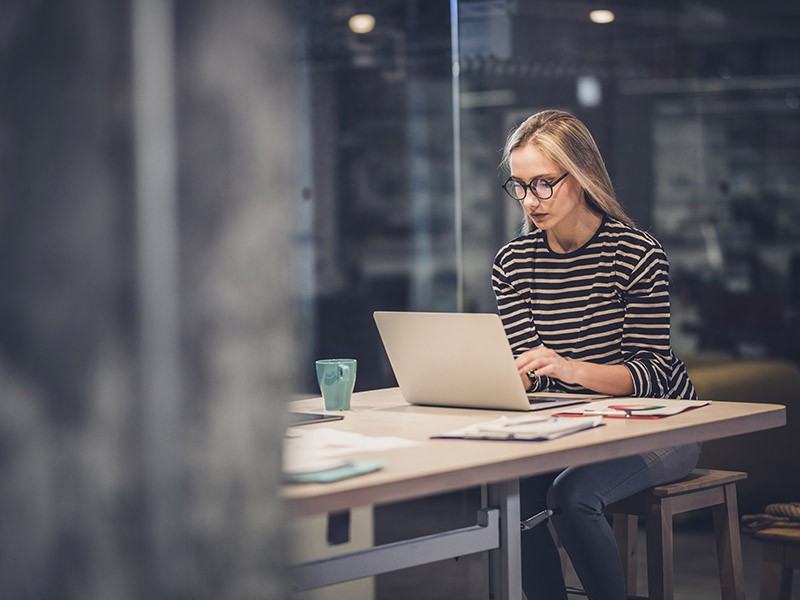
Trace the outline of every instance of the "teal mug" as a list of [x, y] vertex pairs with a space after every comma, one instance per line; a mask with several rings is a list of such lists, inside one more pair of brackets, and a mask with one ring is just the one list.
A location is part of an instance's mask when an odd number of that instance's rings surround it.
[[324, 401], [325, 410], [341, 411], [350, 409], [350, 402], [356, 379], [357, 363], [356, 359], [325, 359], [316, 361], [317, 378]]

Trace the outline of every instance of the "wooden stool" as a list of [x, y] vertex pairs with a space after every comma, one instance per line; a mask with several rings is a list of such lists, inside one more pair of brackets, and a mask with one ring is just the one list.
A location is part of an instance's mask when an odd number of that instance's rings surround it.
[[722, 600], [741, 600], [745, 598], [736, 486], [736, 481], [746, 478], [747, 473], [700, 469], [696, 469], [682, 481], [651, 488], [607, 507], [606, 512], [613, 515], [613, 524], [626, 578], [628, 594], [636, 595], [637, 532], [638, 516], [645, 516], [646, 522], [648, 595], [650, 600], [672, 600], [674, 595], [673, 576], [673, 515], [712, 506]]
[[754, 537], [763, 542], [762, 566], [760, 600], [790, 600], [791, 596], [793, 569], [800, 569], [800, 529], [776, 528], [769, 528], [753, 533]]

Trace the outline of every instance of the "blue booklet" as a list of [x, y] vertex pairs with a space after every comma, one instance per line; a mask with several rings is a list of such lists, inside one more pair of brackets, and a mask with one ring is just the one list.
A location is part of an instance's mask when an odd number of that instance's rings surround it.
[[313, 471], [284, 473], [284, 477], [287, 482], [296, 483], [328, 483], [361, 475], [379, 470], [385, 465], [384, 461], [378, 460], [356, 460], [352, 461], [346, 461], [331, 467]]

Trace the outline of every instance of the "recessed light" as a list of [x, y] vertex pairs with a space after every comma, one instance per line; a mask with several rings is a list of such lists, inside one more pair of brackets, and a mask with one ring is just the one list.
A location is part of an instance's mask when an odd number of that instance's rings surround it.
[[375, 25], [375, 17], [370, 14], [363, 13], [361, 14], [356, 14], [351, 17], [348, 22], [349, 27], [354, 33], [361, 34], [368, 33], [374, 29]]
[[594, 23], [599, 24], [607, 24], [612, 22], [616, 19], [614, 13], [610, 10], [602, 9], [597, 10], [592, 10], [589, 15], [590, 20]]

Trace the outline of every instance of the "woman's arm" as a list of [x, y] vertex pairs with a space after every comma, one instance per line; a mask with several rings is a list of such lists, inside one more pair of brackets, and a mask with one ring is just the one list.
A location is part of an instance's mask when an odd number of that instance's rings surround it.
[[[531, 318], [530, 311], [525, 300], [524, 293], [515, 287], [506, 273], [502, 263], [503, 250], [495, 259], [492, 270], [492, 285], [501, 319], [511, 348], [516, 356], [542, 344]], [[546, 389], [549, 382], [545, 377], [530, 379], [523, 369], [519, 374], [524, 388], [528, 391], [534, 392]]]
[[670, 318], [669, 269], [666, 254], [661, 246], [654, 246], [641, 256], [632, 270], [624, 296], [625, 312], [621, 350], [623, 355], [623, 363], [630, 372], [634, 387], [634, 395], [638, 397], [663, 397], [668, 391], [673, 358], [670, 340]]
[[549, 376], [570, 384], [576, 384], [599, 393], [617, 396], [629, 396], [634, 394], [634, 386], [630, 371], [625, 365], [605, 365], [584, 361], [570, 360], [563, 357], [551, 349], [542, 345], [534, 349], [525, 352], [516, 359], [517, 368], [521, 378], [527, 381], [529, 372], [535, 372], [537, 377]]
[[663, 249], [656, 244], [643, 250], [632, 266], [625, 280], [621, 300], [624, 304], [625, 312], [621, 335], [622, 364], [608, 365], [566, 359], [553, 350], [542, 345], [523, 352], [516, 360], [520, 377], [527, 376], [527, 372], [535, 372], [537, 376], [551, 377], [568, 384], [574, 384], [596, 392], [618, 396], [662, 397], [668, 389], [672, 358], [669, 336], [670, 319], [668, 265]]

